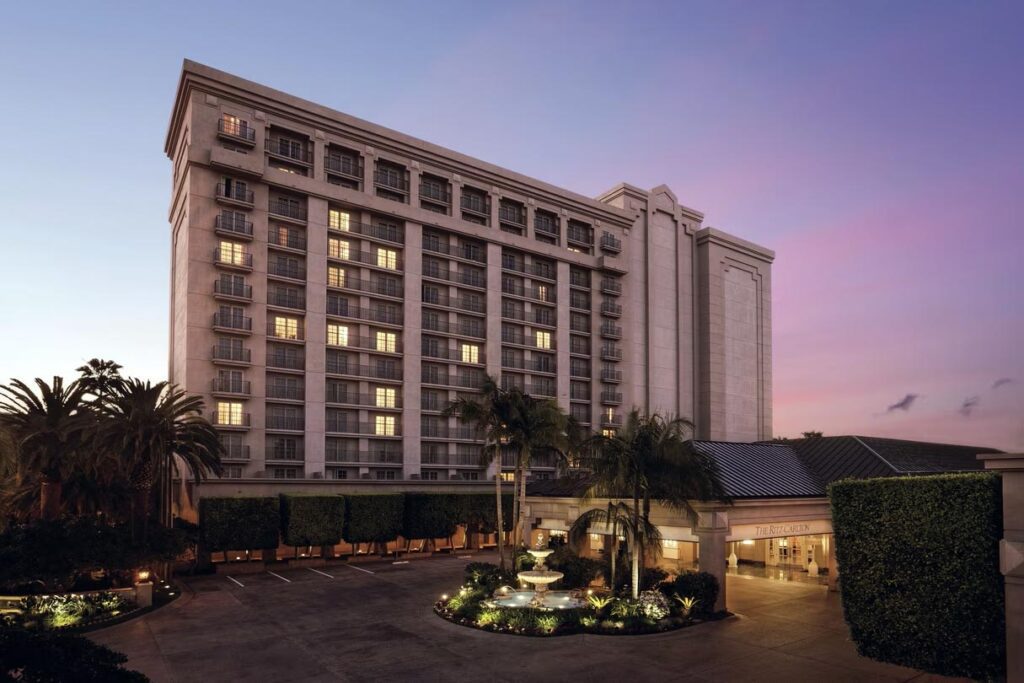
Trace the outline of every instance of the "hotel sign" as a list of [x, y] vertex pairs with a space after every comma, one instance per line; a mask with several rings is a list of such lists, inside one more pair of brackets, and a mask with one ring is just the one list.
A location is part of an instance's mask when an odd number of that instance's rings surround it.
[[829, 520], [812, 520], [808, 521], [779, 522], [773, 521], [754, 524], [733, 525], [726, 540], [735, 541], [747, 539], [759, 539], [832, 533], [832, 527]]

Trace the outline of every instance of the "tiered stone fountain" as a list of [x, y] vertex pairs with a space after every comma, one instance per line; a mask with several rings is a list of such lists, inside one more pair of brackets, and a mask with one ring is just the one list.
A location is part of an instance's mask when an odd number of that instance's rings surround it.
[[544, 560], [553, 552], [550, 548], [542, 550], [527, 550], [529, 554], [535, 558], [536, 564], [532, 570], [519, 572], [517, 576], [522, 581], [534, 586], [534, 595], [528, 606], [535, 607], [546, 607], [545, 596], [548, 591], [548, 585], [564, 577], [564, 573], [547, 569]]

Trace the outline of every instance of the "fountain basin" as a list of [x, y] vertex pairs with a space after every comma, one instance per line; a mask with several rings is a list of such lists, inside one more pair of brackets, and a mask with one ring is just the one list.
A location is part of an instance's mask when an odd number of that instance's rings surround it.
[[532, 570], [520, 572], [517, 575], [520, 580], [526, 583], [545, 586], [563, 578], [564, 573], [550, 570]]
[[570, 591], [547, 591], [538, 595], [537, 591], [521, 590], [516, 592], [503, 595], [497, 595], [488, 602], [497, 607], [524, 608], [567, 609], [582, 607], [586, 605], [586, 600]]

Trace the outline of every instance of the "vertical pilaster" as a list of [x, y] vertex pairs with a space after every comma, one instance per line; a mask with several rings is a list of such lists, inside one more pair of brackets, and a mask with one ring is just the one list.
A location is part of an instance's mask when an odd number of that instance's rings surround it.
[[421, 471], [421, 369], [421, 350], [422, 311], [421, 294], [422, 255], [422, 226], [407, 223], [405, 229], [404, 270], [403, 276], [405, 301], [402, 339], [404, 351], [403, 359], [402, 412], [403, 477], [409, 480], [414, 474], [418, 478]]
[[729, 530], [728, 515], [725, 510], [698, 510], [698, 521], [694, 531], [698, 539], [699, 566], [701, 571], [707, 572], [715, 577], [719, 584], [719, 591], [714, 610], [719, 611], [726, 609], [727, 600], [726, 571], [727, 556], [726, 549], [726, 540]]
[[307, 210], [307, 226], [305, 346], [305, 436], [304, 440], [306, 477], [325, 473], [326, 347], [326, 271], [328, 206], [326, 200], [309, 198]]
[[557, 305], [556, 312], [556, 321], [557, 327], [555, 332], [556, 364], [557, 373], [556, 382], [556, 395], [558, 403], [568, 412], [570, 408], [570, 318], [569, 310], [570, 290], [570, 264], [564, 261], [557, 261], [556, 266], [556, 272], [557, 280], [555, 293]]

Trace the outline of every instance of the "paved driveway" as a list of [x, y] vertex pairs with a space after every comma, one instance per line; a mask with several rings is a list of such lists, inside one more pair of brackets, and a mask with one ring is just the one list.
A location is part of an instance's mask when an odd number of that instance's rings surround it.
[[340, 565], [316, 571], [301, 569], [234, 577], [212, 576], [188, 580], [183, 598], [147, 616], [92, 634], [93, 639], [128, 654], [129, 664], [157, 681], [356, 681], [369, 680], [550, 681], [576, 680], [681, 681], [927, 681], [930, 677], [908, 669], [876, 663], [856, 655], [842, 620], [839, 598], [822, 587], [737, 576], [728, 577], [729, 606], [737, 617], [666, 634], [633, 637], [575, 636], [545, 639], [486, 633], [449, 624], [432, 614], [431, 605], [437, 597], [458, 587], [465, 562], [494, 559], [482, 553], [473, 558], [441, 557], [417, 559], [405, 564]]

